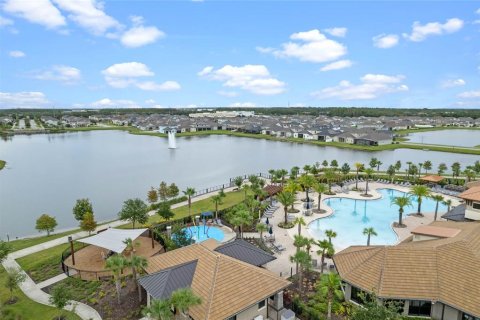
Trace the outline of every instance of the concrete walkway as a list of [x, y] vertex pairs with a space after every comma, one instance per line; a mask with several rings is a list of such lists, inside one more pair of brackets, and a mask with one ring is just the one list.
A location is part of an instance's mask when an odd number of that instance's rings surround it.
[[39, 283], [37, 283], [37, 286], [42, 289], [56, 283], [61, 281], [67, 278], [68, 276], [64, 273], [61, 274], [56, 276]]

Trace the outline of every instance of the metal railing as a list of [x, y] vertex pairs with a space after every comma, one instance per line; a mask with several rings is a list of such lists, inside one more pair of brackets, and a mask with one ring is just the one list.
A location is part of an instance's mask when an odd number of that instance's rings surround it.
[[[197, 197], [203, 195], [213, 192], [219, 191], [223, 189], [229, 188], [235, 186], [234, 181], [234, 180], [239, 176], [230, 178], [228, 182], [226, 183], [203, 189], [198, 190], [193, 197]], [[247, 180], [249, 176], [254, 176], [268, 179], [272, 178], [270, 174], [260, 173], [254, 173], [256, 174], [252, 174], [238, 175], [244, 179], [242, 180]]]

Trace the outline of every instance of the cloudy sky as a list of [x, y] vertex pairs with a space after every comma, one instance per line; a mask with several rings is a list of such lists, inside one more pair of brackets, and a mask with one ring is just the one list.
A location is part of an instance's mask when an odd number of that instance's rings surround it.
[[169, 1], [23, 0], [2, 0], [0, 4], [0, 108], [51, 107], [118, 107], [319, 106], [450, 107], [480, 108], [480, 4], [473, 2], [351, 2], [195, 1]]

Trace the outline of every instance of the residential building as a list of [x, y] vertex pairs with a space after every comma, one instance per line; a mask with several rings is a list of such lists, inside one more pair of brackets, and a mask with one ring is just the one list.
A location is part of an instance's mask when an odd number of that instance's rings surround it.
[[453, 221], [480, 221], [480, 185], [476, 185], [472, 183], [472, 187], [471, 187], [457, 196], [462, 199], [466, 202], [460, 205], [453, 208], [448, 212], [441, 217], [445, 219]]

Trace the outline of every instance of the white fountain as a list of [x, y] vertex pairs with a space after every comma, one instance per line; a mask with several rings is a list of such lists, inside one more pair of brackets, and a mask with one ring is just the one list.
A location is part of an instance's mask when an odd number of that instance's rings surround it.
[[169, 149], [176, 149], [176, 130], [173, 129], [168, 131], [168, 141]]

